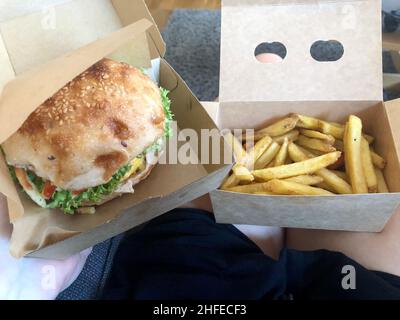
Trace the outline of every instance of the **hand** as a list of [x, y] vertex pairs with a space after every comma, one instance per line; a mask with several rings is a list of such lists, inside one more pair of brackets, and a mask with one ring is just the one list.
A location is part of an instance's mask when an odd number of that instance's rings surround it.
[[73, 283], [81, 271], [92, 248], [90, 248], [63, 261], [37, 259], [35, 258], [26, 258], [16, 259], [9, 255], [9, 238], [11, 233], [12, 227], [9, 223], [6, 199], [0, 194], [0, 300], [7, 299], [55, 299], [58, 294]]

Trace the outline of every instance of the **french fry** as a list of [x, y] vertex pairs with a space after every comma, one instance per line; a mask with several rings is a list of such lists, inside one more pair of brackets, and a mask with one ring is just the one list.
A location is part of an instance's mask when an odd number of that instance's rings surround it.
[[371, 155], [372, 161], [374, 165], [375, 166], [380, 169], [384, 169], [386, 165], [386, 163], [385, 159], [384, 159], [374, 151], [372, 150], [370, 151]]
[[275, 157], [277, 153], [278, 153], [280, 148], [279, 144], [273, 141], [269, 147], [258, 159], [255, 163], [254, 168], [257, 169], [262, 169], [266, 167]]
[[340, 152], [333, 152], [325, 155], [287, 165], [283, 165], [278, 167], [263, 169], [252, 171], [253, 176], [257, 179], [263, 181], [267, 181], [275, 179], [282, 179], [300, 175], [308, 174], [313, 173], [318, 170], [324, 168], [337, 161], [341, 154]]
[[378, 193], [388, 193], [389, 191], [389, 190], [386, 183], [382, 170], [378, 169], [380, 168], [374, 168], [377, 179], [378, 185], [377, 184], [377, 189]]
[[301, 145], [297, 145], [298, 147], [303, 148], [303, 150], [307, 152], [307, 154], [313, 155], [309, 157], [313, 157], [320, 156], [326, 154], [325, 152], [319, 151], [318, 150], [314, 150], [300, 146]]
[[248, 141], [252, 141], [256, 142], [260, 140], [266, 136], [270, 136], [268, 134], [261, 132], [255, 132], [251, 134], [243, 133], [242, 136], [242, 140], [247, 142]]
[[[301, 115], [296, 115], [300, 118], [297, 124], [297, 127], [302, 128], [313, 130], [317, 130], [327, 135], [330, 135], [337, 139], [343, 140], [345, 126], [341, 124], [333, 122], [329, 122], [317, 119], [312, 117]], [[371, 144], [374, 142], [374, 137], [367, 134], [363, 134], [364, 138]]]
[[268, 195], [277, 195], [271, 192], [263, 191], [259, 191], [261, 192], [255, 192], [251, 194], [258, 195], [265, 195], [263, 196]]
[[297, 140], [296, 143], [301, 146], [326, 153], [337, 151], [336, 150], [331, 144], [319, 139], [310, 138], [303, 135], [300, 135]]
[[239, 163], [242, 163], [246, 161], [247, 157], [247, 153], [240, 142], [239, 141], [231, 132], [229, 132], [225, 135], [224, 136], [225, 140], [228, 144], [232, 151], [236, 161]]
[[323, 189], [308, 186], [308, 185], [301, 184], [294, 182], [279, 180], [275, 179], [266, 183], [266, 190], [275, 194], [286, 195], [332, 195], [334, 194]]
[[256, 133], [259, 134], [263, 134], [268, 135], [272, 137], [275, 137], [283, 135], [287, 133], [295, 128], [298, 121], [299, 120], [297, 115], [292, 114], [288, 117], [281, 120], [263, 129], [257, 131]]
[[333, 124], [325, 121], [320, 120], [316, 118], [306, 116], [302, 115], [298, 115], [299, 119], [298, 124], [297, 122], [297, 127], [312, 130], [316, 130], [320, 131], [325, 134], [333, 136], [335, 138], [342, 139], [343, 137], [343, 133], [344, 129], [343, 126], [338, 126], [337, 124]]
[[280, 148], [279, 152], [278, 152], [274, 161], [274, 166], [280, 166], [284, 164], [288, 153], [288, 140], [289, 139], [285, 138], [283, 143], [281, 147]]
[[254, 146], [248, 153], [246, 167], [252, 169], [253, 169], [255, 163], [264, 152], [268, 149], [272, 142], [272, 141], [271, 137], [267, 136], [265, 136], [265, 137], [258, 141]]
[[241, 186], [237, 186], [230, 188], [224, 189], [227, 191], [237, 192], [244, 193], [250, 193], [263, 192], [267, 192], [265, 187], [265, 183], [257, 183], [253, 184], [245, 185]]
[[342, 124], [335, 122], [330, 121], [329, 123], [334, 126], [339, 127], [344, 127]]
[[344, 126], [338, 126], [325, 121], [321, 121], [320, 119], [319, 123], [319, 127], [318, 129], [325, 134], [330, 135], [337, 139], [343, 139], [344, 131]]
[[273, 140], [274, 141], [280, 144], [282, 144], [283, 143], [285, 138], [286, 138], [290, 141], [296, 141], [299, 135], [300, 134], [298, 130], [292, 130], [285, 134], [280, 136], [274, 137]]
[[297, 114], [298, 119], [299, 119], [297, 123], [297, 127], [302, 128], [313, 130], [318, 130], [319, 128], [319, 120], [315, 118], [307, 116]]
[[244, 165], [240, 164], [237, 164], [233, 166], [233, 172], [237, 179], [238, 179], [241, 181], [247, 182], [251, 182], [254, 181], [254, 178], [250, 171]]
[[[324, 179], [324, 183], [328, 185], [339, 194], [351, 194], [352, 190], [351, 186], [343, 179], [341, 178], [333, 172], [325, 168], [322, 168], [314, 173]], [[289, 143], [288, 149], [289, 155], [293, 161], [297, 162], [302, 161], [315, 157], [313, 154], [302, 148], [293, 143]], [[330, 190], [332, 189], [327, 189]]]
[[333, 145], [335, 141], [335, 139], [333, 136], [329, 135], [327, 135], [318, 131], [306, 129], [300, 129], [300, 133], [304, 136], [309, 137], [307, 138], [319, 139], [325, 141], [331, 145]]
[[226, 178], [226, 179], [223, 183], [221, 187], [222, 190], [225, 190], [233, 187], [239, 185], [240, 181], [235, 175], [236, 174], [231, 174], [230, 176]]
[[325, 182], [323, 182], [325, 181], [321, 182], [317, 184], [316, 183], [316, 187], [326, 190], [334, 194], [337, 194], [337, 191], [331, 186]]
[[361, 156], [362, 166], [365, 178], [367, 184], [368, 190], [371, 193], [376, 193], [377, 191], [378, 183], [374, 168], [372, 161], [369, 144], [367, 140], [363, 137], [361, 137]]
[[362, 124], [361, 119], [351, 114], [348, 121], [346, 125], [346, 130], [344, 142], [346, 163], [346, 169], [349, 176], [354, 194], [368, 193], [368, 189], [366, 181], [362, 164], [361, 155], [361, 146], [362, 128]]
[[349, 182], [349, 179], [346, 173], [342, 171], [336, 170], [330, 170], [339, 177], [347, 182]]
[[285, 181], [294, 182], [305, 185], [316, 185], [322, 182], [323, 182], [323, 178], [319, 177], [321, 176], [311, 175], [302, 175], [293, 177], [289, 178], [283, 180]]

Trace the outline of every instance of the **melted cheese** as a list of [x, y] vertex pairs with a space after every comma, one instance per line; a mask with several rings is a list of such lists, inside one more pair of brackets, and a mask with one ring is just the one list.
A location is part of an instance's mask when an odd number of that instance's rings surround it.
[[121, 180], [121, 182], [126, 180], [139, 170], [143, 170], [145, 166], [145, 161], [144, 157], [137, 157], [133, 159], [130, 164], [131, 166], [131, 168], [125, 175]]

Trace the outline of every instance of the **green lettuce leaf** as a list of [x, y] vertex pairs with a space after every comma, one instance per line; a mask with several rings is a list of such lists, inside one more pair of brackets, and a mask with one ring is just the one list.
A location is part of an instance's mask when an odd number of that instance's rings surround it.
[[173, 119], [173, 114], [171, 110], [171, 101], [168, 96], [169, 92], [169, 91], [161, 87], [160, 88], [162, 102], [166, 120], [165, 121], [164, 136], [156, 141], [154, 144], [146, 149], [145, 152], [146, 153], [149, 151], [157, 152], [162, 150], [164, 145], [165, 139], [169, 138], [173, 135], [173, 131], [171, 127], [171, 122]]
[[39, 177], [31, 171], [27, 171], [27, 174], [29, 179], [36, 187], [40, 193], [43, 191], [44, 185], [44, 181]]
[[73, 196], [72, 192], [67, 190], [57, 189], [52, 198], [48, 204], [48, 208], [59, 208], [66, 213], [73, 214], [75, 210], [82, 206], [83, 202], [89, 201], [92, 202], [98, 202], [105, 196], [112, 194], [118, 186], [121, 180], [125, 175], [131, 168], [131, 164], [128, 164], [119, 169], [113, 176], [111, 180], [105, 184], [90, 188], [85, 191], [77, 196]]

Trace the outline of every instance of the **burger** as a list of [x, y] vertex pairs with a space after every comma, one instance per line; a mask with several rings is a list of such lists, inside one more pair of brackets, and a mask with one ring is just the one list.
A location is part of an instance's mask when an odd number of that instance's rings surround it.
[[107, 59], [103, 59], [75, 78], [37, 108], [14, 134], [3, 143], [2, 149], [11, 173], [24, 192], [38, 205], [44, 208], [58, 208], [67, 213], [94, 213], [95, 207], [111, 200], [123, 194], [134, 192], [134, 186], [147, 177], [157, 162], [163, 150], [166, 138], [171, 134], [170, 122], [172, 118], [167, 90], [160, 88], [141, 70], [126, 64]]

